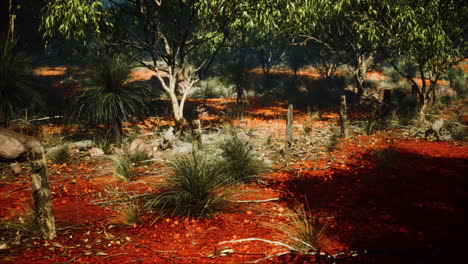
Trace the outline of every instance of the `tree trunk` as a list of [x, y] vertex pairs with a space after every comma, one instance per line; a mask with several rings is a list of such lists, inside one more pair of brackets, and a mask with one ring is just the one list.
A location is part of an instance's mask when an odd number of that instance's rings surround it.
[[347, 113], [346, 96], [342, 94], [341, 99], [340, 116], [340, 120], [341, 134], [344, 138], [348, 138], [349, 135], [348, 130]]
[[44, 149], [42, 145], [38, 145], [31, 148], [28, 153], [32, 168], [31, 174], [33, 198], [34, 202], [34, 216], [40, 230], [42, 238], [50, 240], [56, 238], [55, 222], [52, 210], [52, 206], [46, 165]]
[[123, 135], [122, 127], [122, 123], [120, 121], [116, 120], [112, 125], [113, 135], [115, 144], [116, 143], [121, 143]]
[[[202, 150], [203, 148], [202, 133], [201, 124], [200, 120], [197, 119], [192, 121], [192, 134], [197, 143], [197, 148], [198, 150]], [[194, 147], [193, 149], [195, 149]]]
[[289, 104], [287, 115], [286, 135], [286, 141], [284, 151], [285, 156], [291, 155], [290, 154], [292, 149], [293, 135], [293, 129], [292, 125], [293, 119], [293, 105], [291, 104]]

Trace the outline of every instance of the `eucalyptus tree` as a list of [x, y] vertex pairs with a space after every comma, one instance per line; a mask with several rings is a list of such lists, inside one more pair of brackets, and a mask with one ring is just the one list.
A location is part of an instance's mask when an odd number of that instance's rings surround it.
[[[468, 6], [461, 1], [451, 0], [434, 0], [430, 1], [420, 0], [404, 0], [392, 1], [386, 0], [370, 6], [369, 12], [376, 15], [367, 18], [369, 23], [361, 25], [375, 34], [375, 38], [380, 42], [381, 49], [387, 57], [389, 62], [398, 73], [410, 82], [418, 98], [419, 121], [425, 120], [425, 113], [428, 101], [434, 98], [437, 82], [451, 67], [467, 57], [467, 32], [466, 21], [468, 21]], [[396, 59], [403, 56], [415, 64], [417, 75], [413, 70], [408, 73], [404, 66], [396, 64]]]
[[[204, 64], [209, 63], [210, 57], [199, 65], [191, 65], [190, 56], [199, 48], [225, 34], [228, 27], [241, 13], [248, 2], [242, 1], [207, 0], [135, 0], [79, 1], [52, 0], [46, 11], [44, 22], [45, 35], [57, 32], [67, 37], [84, 37], [89, 24], [93, 33], [101, 33], [104, 17], [107, 22], [107, 31], [112, 32], [111, 36], [100, 34], [99, 41], [118, 51], [123, 52], [133, 51], [137, 54], [149, 56], [149, 61], [143, 56], [137, 59], [141, 65], [152, 71], [170, 100], [176, 125], [180, 127], [184, 124], [183, 112], [185, 102], [188, 97], [193, 86], [198, 80], [197, 72]], [[81, 16], [77, 16], [79, 12], [85, 13]], [[208, 50], [216, 51], [217, 47]], [[211, 43], [220, 44], [215, 41]]]

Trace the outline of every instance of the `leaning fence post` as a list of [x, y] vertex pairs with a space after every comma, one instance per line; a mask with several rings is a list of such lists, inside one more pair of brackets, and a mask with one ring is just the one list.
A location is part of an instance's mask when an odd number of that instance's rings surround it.
[[291, 104], [290, 103], [288, 109], [287, 113], [287, 117], [286, 134], [286, 138], [285, 149], [284, 153], [286, 156], [290, 154], [291, 153], [293, 137], [293, 129], [292, 125], [293, 119], [293, 105]]
[[347, 117], [347, 113], [346, 96], [344, 95], [341, 96], [340, 113], [340, 118], [341, 134], [344, 138], [348, 138], [349, 135], [348, 130]]

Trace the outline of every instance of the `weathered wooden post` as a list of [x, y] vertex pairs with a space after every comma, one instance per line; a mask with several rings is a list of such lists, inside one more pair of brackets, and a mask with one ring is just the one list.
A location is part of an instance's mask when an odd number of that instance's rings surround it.
[[197, 146], [200, 151], [203, 147], [202, 134], [201, 123], [199, 119], [197, 119], [192, 121], [192, 134], [197, 142]]
[[347, 113], [346, 96], [344, 95], [341, 96], [340, 113], [340, 121], [341, 133], [342, 137], [347, 138], [348, 138], [349, 135], [348, 130], [347, 117]]
[[28, 151], [28, 155], [32, 169], [31, 173], [32, 189], [34, 204], [34, 214], [43, 239], [52, 239], [56, 238], [55, 221], [52, 210], [51, 197], [46, 165], [45, 156], [45, 152], [43, 146], [41, 145], [35, 145]]
[[287, 117], [286, 134], [286, 139], [284, 151], [285, 156], [291, 155], [290, 154], [292, 149], [293, 135], [293, 129], [292, 125], [293, 119], [293, 105], [291, 104], [290, 103], [288, 109], [287, 113]]

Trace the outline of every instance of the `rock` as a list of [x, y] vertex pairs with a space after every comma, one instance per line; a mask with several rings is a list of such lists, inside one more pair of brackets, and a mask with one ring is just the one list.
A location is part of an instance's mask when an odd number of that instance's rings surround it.
[[89, 152], [91, 157], [99, 156], [103, 156], [105, 154], [103, 150], [99, 148], [95, 147], [94, 147], [90, 149]]
[[125, 150], [121, 148], [117, 147], [114, 146], [113, 150], [112, 151], [114, 154], [123, 155], [125, 154]]
[[146, 154], [149, 156], [153, 157], [155, 152], [158, 150], [157, 146], [153, 146], [148, 144], [141, 139], [136, 139], [129, 145], [127, 149], [127, 153], [132, 154], [133, 154], [136, 152], [141, 152]]
[[16, 163], [13, 163], [9, 165], [12, 170], [14, 173], [15, 174], [20, 174], [22, 172], [22, 168], [20, 164], [15, 162]]
[[0, 128], [0, 157], [6, 159], [14, 159], [26, 153], [30, 148], [42, 146], [40, 142], [36, 139], [30, 136], [25, 135], [17, 133], [11, 130]]
[[164, 136], [164, 140], [165, 140], [172, 143], [175, 139], [176, 138], [174, 134], [174, 129], [175, 128], [171, 127], [165, 132]]

